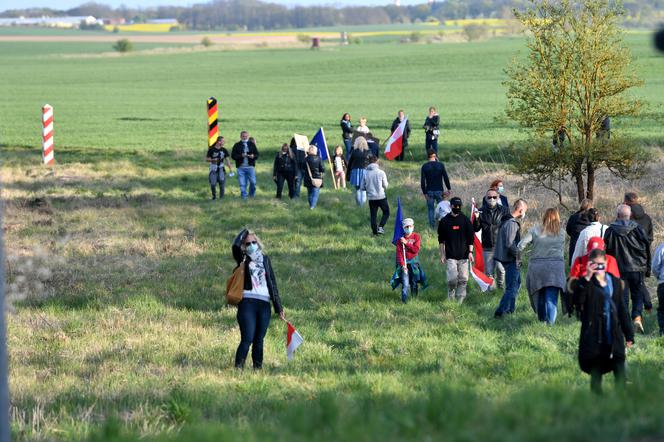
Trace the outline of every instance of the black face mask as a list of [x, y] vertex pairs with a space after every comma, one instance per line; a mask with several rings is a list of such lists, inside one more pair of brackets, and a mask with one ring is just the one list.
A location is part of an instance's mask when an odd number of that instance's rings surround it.
[[452, 207], [451, 211], [452, 211], [453, 214], [457, 215], [461, 213], [461, 208], [459, 207]]

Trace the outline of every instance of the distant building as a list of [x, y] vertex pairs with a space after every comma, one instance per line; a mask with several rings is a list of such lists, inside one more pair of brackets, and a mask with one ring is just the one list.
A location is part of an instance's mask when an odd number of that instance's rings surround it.
[[101, 21], [92, 16], [76, 16], [54, 17], [47, 17], [27, 17], [9, 18], [0, 18], [0, 26], [35, 26], [61, 28], [78, 28], [83, 23], [88, 25], [92, 25], [97, 23], [102, 24]]
[[176, 26], [180, 25], [179, 24], [178, 20], [173, 18], [169, 18], [165, 19], [154, 19], [146, 20], [146, 24], [166, 24]]

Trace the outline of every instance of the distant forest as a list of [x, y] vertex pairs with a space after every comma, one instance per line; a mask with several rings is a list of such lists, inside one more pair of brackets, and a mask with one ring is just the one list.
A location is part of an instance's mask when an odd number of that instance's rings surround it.
[[[167, 6], [141, 9], [122, 7], [114, 8], [98, 3], [90, 2], [68, 10], [60, 10], [44, 8], [33, 8], [17, 10], [7, 10], [1, 13], [0, 17], [78, 16], [91, 15], [97, 18], [112, 19], [122, 18], [132, 22], [141, 22], [151, 19], [175, 18], [188, 29], [205, 30], [211, 29], [236, 30], [263, 30], [348, 25], [363, 25], [413, 23], [440, 20], [471, 18], [510, 18], [512, 9], [523, 7], [528, 0], [449, 0], [410, 6], [343, 7], [337, 8], [326, 6], [291, 7], [255, 0], [214, 0], [188, 7]], [[626, 11], [625, 24], [629, 26], [649, 26], [661, 22], [664, 0], [623, 0], [623, 5]]]

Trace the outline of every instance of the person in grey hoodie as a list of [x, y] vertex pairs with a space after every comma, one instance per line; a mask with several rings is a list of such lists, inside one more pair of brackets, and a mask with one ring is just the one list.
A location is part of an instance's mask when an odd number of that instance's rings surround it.
[[657, 312], [657, 314], [660, 332], [660, 336], [664, 336], [664, 243], [662, 243], [657, 247], [652, 260], [652, 271], [658, 280], [658, 284], [657, 293], [659, 302]]
[[505, 269], [506, 287], [502, 298], [499, 305], [494, 314], [494, 318], [500, 318], [506, 313], [514, 313], [515, 309], [515, 303], [521, 283], [520, 266], [520, 253], [518, 247], [520, 240], [521, 222], [525, 217], [528, 206], [525, 200], [519, 199], [513, 205], [511, 214], [504, 216], [499, 230], [494, 251], [494, 260], [499, 261]]
[[[384, 234], [384, 227], [389, 217], [389, 206], [385, 191], [388, 187], [388, 182], [385, 172], [378, 167], [378, 158], [372, 154], [367, 157], [368, 165], [359, 190], [366, 191], [367, 198], [369, 202], [371, 225], [372, 231], [374, 235]], [[382, 212], [380, 223], [377, 224], [377, 215], [379, 207]]]
[[607, 254], [616, 257], [621, 277], [627, 287], [624, 292], [625, 306], [629, 306], [629, 296], [631, 292], [632, 306], [631, 315], [636, 331], [644, 333], [641, 317], [643, 309], [652, 310], [652, 305], [649, 293], [645, 284], [645, 275], [650, 265], [650, 244], [646, 234], [639, 224], [630, 219], [632, 213], [630, 206], [621, 203], [616, 210], [616, 219], [605, 232], [604, 237]]

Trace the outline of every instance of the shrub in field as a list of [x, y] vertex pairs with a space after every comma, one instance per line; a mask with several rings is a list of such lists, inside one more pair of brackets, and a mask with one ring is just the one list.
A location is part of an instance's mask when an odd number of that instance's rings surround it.
[[213, 45], [214, 45], [214, 43], [210, 38], [206, 36], [201, 40], [201, 44], [205, 47], [209, 47]]
[[307, 44], [311, 42], [311, 36], [307, 34], [298, 34], [297, 37], [297, 39], [299, 42]]
[[122, 53], [129, 52], [133, 50], [133, 43], [128, 39], [121, 39], [117, 41], [115, 45], [113, 45], [113, 49], [117, 51]]
[[416, 43], [422, 40], [423, 36], [423, 34], [422, 33], [418, 31], [415, 31], [410, 34], [409, 38], [411, 42]]
[[119, 33], [120, 31], [119, 27], [118, 26], [114, 26], [112, 32], [115, 33]]
[[488, 33], [488, 29], [485, 25], [477, 24], [471, 24], [464, 26], [463, 31], [465, 36], [468, 41], [474, 41], [479, 40], [486, 37]]

